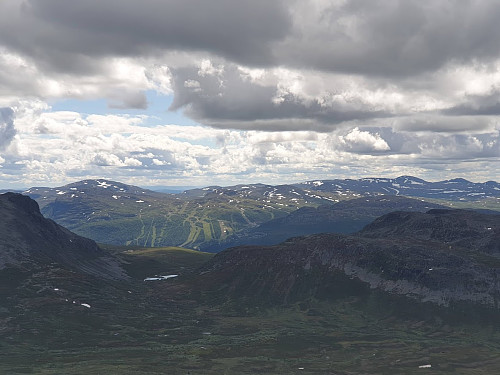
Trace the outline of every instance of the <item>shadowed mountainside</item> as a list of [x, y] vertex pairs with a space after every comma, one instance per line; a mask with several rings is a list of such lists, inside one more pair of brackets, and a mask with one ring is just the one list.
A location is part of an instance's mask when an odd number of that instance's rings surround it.
[[206, 285], [223, 285], [228, 295], [243, 295], [257, 300], [290, 302], [313, 296], [334, 297], [339, 294], [343, 295], [351, 289], [376, 288], [382, 291], [444, 306], [464, 302], [497, 308], [500, 297], [500, 250], [498, 246], [500, 233], [500, 216], [475, 213], [470, 211], [435, 209], [426, 213], [396, 212], [383, 216], [355, 235], [322, 234], [293, 238], [281, 244], [269, 247], [247, 246], [229, 249], [218, 254], [203, 268], [200, 275]]
[[57, 264], [67, 269], [81, 272], [108, 279], [125, 279], [127, 276], [116, 259], [98, 247], [94, 241], [79, 236], [62, 227], [49, 219], [44, 218], [40, 212], [37, 202], [23, 195], [14, 193], [0, 194], [0, 270], [13, 267], [18, 269], [30, 271], [42, 266]]

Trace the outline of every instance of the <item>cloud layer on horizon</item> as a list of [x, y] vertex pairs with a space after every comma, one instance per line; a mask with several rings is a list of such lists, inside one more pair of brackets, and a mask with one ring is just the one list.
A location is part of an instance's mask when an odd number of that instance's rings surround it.
[[[0, 164], [3, 179], [25, 185], [62, 183], [91, 176], [107, 176], [144, 185], [158, 184], [169, 185], [199, 185], [201, 180], [223, 185], [240, 181], [294, 182], [307, 179], [359, 175], [393, 176], [399, 174], [427, 174], [428, 178], [437, 179], [460, 175], [476, 180], [481, 179], [484, 172], [494, 176], [500, 145], [499, 132], [474, 134], [427, 133], [415, 134], [395, 132], [390, 128], [347, 128], [325, 133], [310, 131], [281, 131], [273, 132], [230, 130], [199, 126], [168, 125], [144, 126], [145, 116], [87, 115], [69, 111], [45, 112], [42, 106], [19, 114], [17, 120], [17, 134], [8, 145]], [[449, 163], [454, 165], [453, 170], [446, 170]]]

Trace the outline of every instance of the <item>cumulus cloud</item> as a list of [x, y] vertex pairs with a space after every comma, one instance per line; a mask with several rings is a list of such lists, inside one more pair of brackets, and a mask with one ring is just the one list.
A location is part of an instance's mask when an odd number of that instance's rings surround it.
[[353, 152], [362, 153], [368, 153], [389, 151], [390, 147], [385, 140], [381, 138], [380, 134], [373, 134], [367, 131], [361, 131], [356, 127], [350, 131], [347, 135], [339, 137], [341, 144], [345, 146], [346, 149]]
[[175, 95], [170, 110], [184, 109], [185, 113], [198, 121], [215, 127], [244, 129], [275, 130], [310, 128], [321, 131], [330, 130], [340, 123], [350, 121], [392, 116], [391, 109], [391, 102], [383, 104], [384, 95], [379, 92], [379, 98], [375, 99], [356, 90], [356, 83], [346, 79], [338, 80], [330, 90], [326, 90], [322, 87], [312, 87], [302, 90], [302, 86], [306, 86], [305, 78], [281, 69], [267, 73], [265, 77], [249, 79], [248, 72], [234, 64], [218, 65], [216, 69], [210, 64], [211, 69], [200, 67], [187, 67], [172, 70], [173, 84]]
[[16, 130], [14, 126], [14, 111], [10, 108], [0, 108], [0, 150], [5, 149], [10, 143], [16, 134]]
[[147, 103], [144, 91], [148, 89], [157, 89], [167, 93], [168, 80], [163, 76], [161, 71], [155, 67], [153, 62], [144, 64], [130, 59], [105, 57], [91, 63], [97, 68], [83, 74], [69, 74], [63, 71], [57, 71], [42, 65], [34, 56], [25, 56], [11, 50], [3, 48], [0, 41], [0, 102], [14, 103], [21, 98], [59, 99], [64, 98], [87, 99], [104, 98], [108, 99], [110, 107], [121, 108], [136, 108], [143, 109], [147, 107]]
[[[226, 130], [200, 126], [163, 125], [143, 127], [144, 117], [81, 115], [75, 112], [43, 112], [29, 127], [24, 125], [3, 157], [2, 173], [13, 178], [20, 176], [26, 181], [64, 182], [76, 177], [111, 175], [115, 178], [145, 184], [151, 184], [149, 176], [154, 176], [155, 183], [171, 184], [194, 183], [201, 180], [221, 184], [236, 183], [242, 180], [270, 182], [277, 180], [289, 182], [313, 178], [330, 178], [352, 174], [379, 175], [437, 173], [437, 168], [446, 169], [448, 165], [459, 166], [477, 164], [490, 173], [495, 173], [495, 163], [500, 157], [500, 138], [498, 132], [480, 133], [474, 135], [431, 132], [412, 133], [404, 131], [396, 131], [391, 127], [343, 129], [320, 133], [312, 131], [282, 132]], [[21, 124], [27, 123], [31, 118], [28, 111], [18, 119]]]

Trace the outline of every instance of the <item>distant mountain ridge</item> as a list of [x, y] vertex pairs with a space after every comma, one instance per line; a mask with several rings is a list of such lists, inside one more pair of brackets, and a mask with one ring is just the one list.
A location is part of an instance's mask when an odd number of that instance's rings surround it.
[[239, 186], [235, 189], [217, 187], [198, 189], [181, 194], [167, 194], [103, 179], [86, 180], [55, 188], [30, 188], [24, 192], [39, 202], [43, 214], [80, 235], [91, 238], [99, 242], [120, 245], [159, 246], [181, 246], [197, 248], [202, 244], [214, 240], [223, 240], [229, 235], [247, 227], [255, 226], [274, 218], [284, 216], [299, 207], [337, 201], [337, 194], [321, 193], [310, 194], [296, 187], [285, 185], [275, 187], [263, 184], [243, 186]]
[[[412, 176], [402, 176], [394, 179], [378, 178], [319, 180], [287, 185], [243, 184], [223, 187], [215, 186], [188, 190], [178, 194], [167, 194], [104, 179], [90, 179], [55, 188], [31, 188], [23, 192], [39, 202], [43, 214], [76, 233], [102, 243], [156, 247], [167, 246], [177, 246], [214, 251], [227, 247], [228, 242], [239, 246], [243, 237], [252, 236], [251, 244], [279, 243], [290, 231], [283, 231], [282, 237], [267, 241], [254, 242], [256, 238], [270, 237], [266, 233], [273, 228], [278, 230], [286, 229], [285, 223], [279, 220], [289, 220], [291, 226], [300, 224], [302, 229], [295, 231], [295, 235], [316, 233], [320, 230], [346, 232], [360, 229], [361, 220], [356, 219], [357, 225], [336, 221], [334, 226], [329, 229], [328, 208], [356, 198], [398, 197], [403, 196], [429, 200], [435, 203], [465, 207], [500, 210], [500, 184], [492, 181], [484, 183], [473, 183], [463, 179], [429, 182]], [[315, 215], [326, 218], [324, 222], [313, 224]], [[357, 200], [358, 208], [342, 208], [353, 211], [363, 209]], [[376, 210], [364, 216], [374, 219]], [[309, 223], [304, 220], [308, 215], [310, 219]], [[326, 206], [314, 212], [319, 206]]]
[[62, 197], [79, 198], [85, 196], [106, 196], [115, 200], [121, 197], [137, 200], [143, 196], [154, 197], [162, 197], [170, 194], [161, 193], [135, 186], [126, 184], [119, 182], [102, 179], [88, 179], [68, 184], [61, 187], [52, 188], [46, 187], [33, 187], [21, 193], [29, 196], [37, 201], [42, 208], [56, 199]]
[[500, 198], [500, 184], [494, 181], [490, 181], [482, 183], [476, 183], [460, 178], [435, 182], [429, 182], [422, 179], [410, 176], [401, 176], [393, 179], [389, 178], [336, 179], [334, 180], [322, 180], [310, 181], [296, 185], [303, 188], [307, 187], [314, 191], [323, 192], [348, 192], [366, 195], [382, 194], [389, 195], [397, 195], [426, 198], [430, 198], [452, 200], [474, 200], [480, 198]]
[[[489, 197], [500, 197], [500, 183], [493, 181], [489, 181], [482, 183], [475, 183], [462, 178], [431, 182], [412, 176], [402, 176], [395, 178], [368, 178], [352, 179], [312, 180], [300, 183], [279, 185], [258, 184], [243, 184], [228, 186], [211, 186], [181, 191], [172, 187], [168, 189], [176, 193], [161, 192], [109, 180], [105, 179], [84, 180], [72, 183], [58, 188], [34, 187], [22, 192], [40, 201], [56, 194], [73, 194], [78, 195], [76, 191], [85, 188], [84, 190], [95, 189], [102, 191], [106, 189], [119, 193], [156, 194], [176, 195], [200, 198], [215, 194], [221, 195], [258, 196], [268, 196], [289, 194], [298, 189], [296, 193], [301, 194], [300, 190], [319, 192], [327, 192], [341, 194], [349, 193], [360, 196], [371, 195], [395, 195], [453, 200], [468, 200]], [[323, 199], [321, 196], [314, 196], [309, 193], [309, 198]]]

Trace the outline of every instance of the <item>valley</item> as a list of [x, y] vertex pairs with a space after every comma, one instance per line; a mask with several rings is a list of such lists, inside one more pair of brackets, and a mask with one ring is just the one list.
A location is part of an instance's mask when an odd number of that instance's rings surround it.
[[88, 180], [58, 188], [29, 188], [25, 193], [39, 202], [43, 214], [79, 234], [93, 239], [98, 242], [118, 245], [147, 246], [145, 247], [178, 246], [196, 248], [203, 244], [223, 241], [229, 236], [243, 229], [252, 227], [274, 218], [281, 217], [298, 208], [307, 205], [315, 206], [336, 199], [337, 194], [322, 193], [309, 197], [307, 192], [291, 187], [272, 187], [265, 185], [240, 186], [233, 188], [205, 188], [178, 194], [159, 193], [137, 187], [104, 180]]
[[[31, 194], [38, 194], [40, 206], [28, 197], [11, 193], [0, 195], [0, 218], [3, 228], [0, 253], [0, 373], [65, 374], [277, 374], [375, 374], [405, 373], [474, 374], [497, 373], [500, 367], [500, 333], [498, 329], [500, 250], [500, 216], [494, 211], [481, 209], [473, 211], [451, 209], [439, 201], [386, 195], [337, 195], [339, 202], [328, 201], [326, 193], [290, 203], [283, 190], [273, 202], [283, 204], [281, 214], [259, 219], [262, 193], [243, 188], [244, 192], [195, 190], [180, 197], [99, 180], [95, 189], [67, 189], [90, 198], [76, 200], [60, 189], [41, 191], [30, 188]], [[82, 229], [77, 212], [89, 212], [86, 222], [115, 224], [132, 220], [153, 221], [169, 207], [175, 207], [176, 215], [186, 215], [199, 223], [198, 213], [241, 211], [235, 200], [260, 210], [245, 209], [238, 235], [228, 236], [236, 247], [213, 253], [173, 246], [145, 247], [139, 244], [101, 244], [79, 237], [39, 213], [48, 212]], [[144, 237], [159, 238], [156, 230], [138, 230]], [[228, 231], [231, 222], [220, 215], [218, 219]], [[139, 216], [132, 216], [133, 206], [144, 207]], [[200, 232], [210, 229], [201, 223]], [[302, 193], [294, 188], [293, 197]]]

